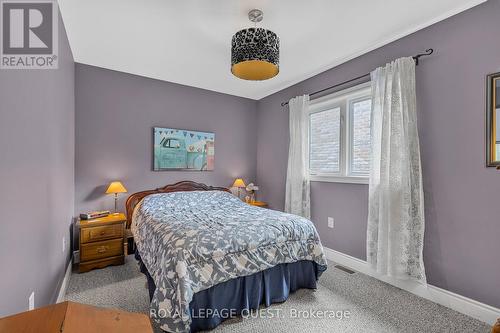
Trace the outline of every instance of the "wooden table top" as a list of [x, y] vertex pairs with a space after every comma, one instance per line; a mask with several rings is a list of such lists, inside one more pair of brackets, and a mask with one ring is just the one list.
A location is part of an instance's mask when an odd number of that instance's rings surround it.
[[0, 332], [33, 333], [86, 333], [90, 332], [101, 333], [133, 333], [138, 332], [151, 333], [153, 332], [149, 317], [145, 314], [127, 312], [121, 310], [96, 307], [72, 302], [64, 302], [6, 317], [0, 319]]
[[80, 219], [78, 222], [80, 227], [83, 228], [116, 223], [126, 221], [126, 217], [125, 214], [121, 213], [113, 213], [109, 215], [104, 217], [86, 220]]
[[269, 205], [265, 202], [259, 201], [254, 201], [252, 202], [248, 202], [248, 204], [255, 206], [262, 207], [266, 207]]

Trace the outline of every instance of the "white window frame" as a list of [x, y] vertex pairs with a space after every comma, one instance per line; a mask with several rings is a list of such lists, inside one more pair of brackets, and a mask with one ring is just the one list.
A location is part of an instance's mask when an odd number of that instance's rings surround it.
[[[368, 175], [362, 175], [351, 172], [351, 157], [352, 153], [353, 129], [352, 113], [351, 106], [353, 102], [364, 99], [371, 94], [371, 83], [367, 82], [332, 94], [327, 95], [311, 101], [306, 115], [307, 123], [307, 132], [306, 136], [307, 142], [307, 171], [310, 181], [343, 183], [366, 184], [370, 183]], [[309, 145], [310, 147], [310, 115], [319, 112], [336, 108], [340, 107], [340, 172], [336, 173], [311, 173], [309, 168], [310, 164]]]

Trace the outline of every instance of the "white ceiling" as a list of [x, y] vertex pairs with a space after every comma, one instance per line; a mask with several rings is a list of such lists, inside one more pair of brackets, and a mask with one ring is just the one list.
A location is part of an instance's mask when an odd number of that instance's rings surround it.
[[[260, 99], [264, 97], [387, 43], [481, 3], [486, 0], [267, 0], [238, 1], [230, 0], [58, 0], [74, 57], [77, 62], [249, 98]], [[232, 35], [239, 29], [251, 26], [246, 13], [253, 8], [264, 10], [264, 20], [258, 25], [272, 30], [278, 34], [281, 41], [280, 56], [280, 73], [273, 79], [257, 82], [240, 80], [230, 73], [230, 44]], [[438, 48], [438, 44], [428, 46]]]

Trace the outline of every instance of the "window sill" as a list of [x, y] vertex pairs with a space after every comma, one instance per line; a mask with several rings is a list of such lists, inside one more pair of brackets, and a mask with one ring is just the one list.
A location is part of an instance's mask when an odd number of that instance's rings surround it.
[[326, 182], [341, 183], [362, 184], [369, 184], [369, 178], [367, 177], [349, 176], [329, 176], [311, 175], [310, 177], [310, 181], [315, 182]]

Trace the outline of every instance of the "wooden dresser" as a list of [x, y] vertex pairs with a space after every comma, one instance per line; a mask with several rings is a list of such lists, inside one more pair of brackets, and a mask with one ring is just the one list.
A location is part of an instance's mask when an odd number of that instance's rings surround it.
[[88, 220], [79, 220], [78, 225], [80, 232], [80, 255], [79, 272], [85, 272], [95, 268], [101, 268], [110, 265], [119, 265], [124, 263], [124, 258], [126, 243], [124, 237], [124, 233], [126, 222], [126, 216], [122, 213], [115, 213], [106, 217]]

